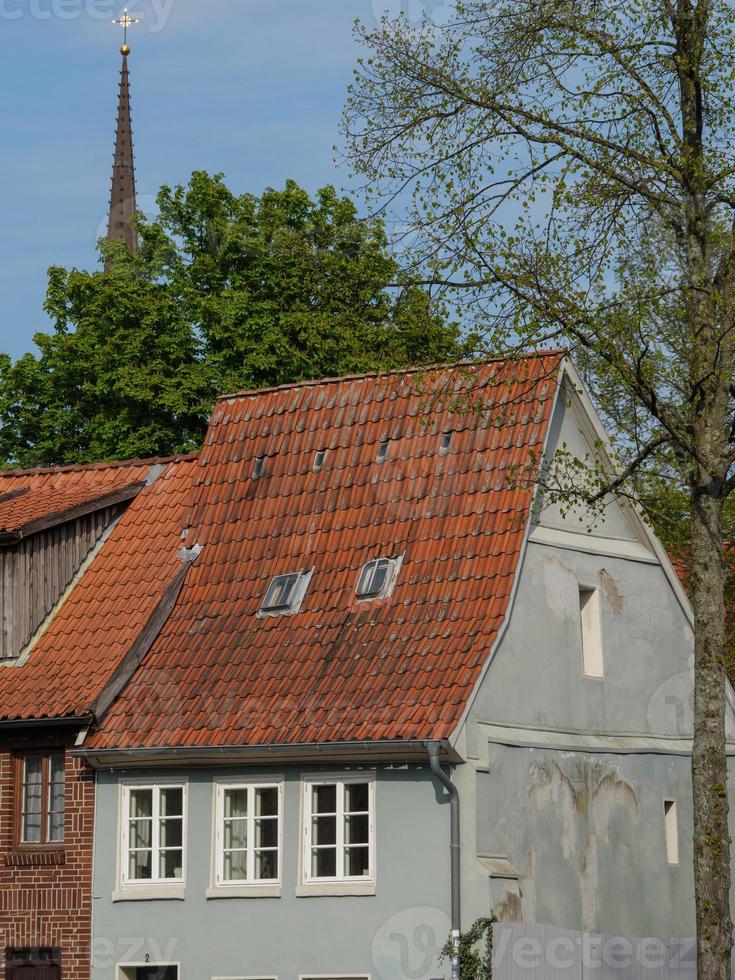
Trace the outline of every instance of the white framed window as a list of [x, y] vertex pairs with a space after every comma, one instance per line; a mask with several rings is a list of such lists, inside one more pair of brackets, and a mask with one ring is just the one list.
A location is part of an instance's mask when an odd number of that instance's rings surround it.
[[216, 883], [217, 887], [279, 884], [281, 875], [283, 788], [282, 782], [218, 783], [216, 789]]
[[289, 615], [298, 612], [314, 570], [306, 572], [295, 572], [275, 576], [271, 581], [258, 614], [261, 617], [266, 616]]
[[604, 672], [601, 621], [600, 594], [598, 589], [580, 585], [578, 590], [579, 600], [579, 613], [580, 633], [584, 675], [593, 678], [603, 678]]
[[122, 794], [122, 836], [121, 885], [180, 884], [184, 882], [186, 826], [186, 784], [124, 784]]
[[379, 599], [391, 594], [402, 562], [402, 558], [384, 558], [373, 559], [366, 563], [361, 570], [356, 589], [356, 594], [359, 599]]
[[313, 777], [304, 781], [304, 835], [303, 876], [306, 885], [338, 883], [373, 882], [375, 878], [375, 782], [372, 775], [362, 774], [348, 777], [332, 778]]
[[666, 847], [668, 863], [672, 865], [679, 865], [678, 817], [676, 800], [664, 800], [664, 820]]

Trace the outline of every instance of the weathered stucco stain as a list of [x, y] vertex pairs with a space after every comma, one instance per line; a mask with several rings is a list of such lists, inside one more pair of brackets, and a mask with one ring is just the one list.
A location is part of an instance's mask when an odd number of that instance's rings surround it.
[[504, 900], [495, 906], [494, 911], [495, 916], [499, 922], [517, 922], [524, 921], [522, 900], [520, 893], [508, 891]]
[[619, 589], [617, 582], [609, 572], [604, 568], [600, 570], [600, 577], [605, 595], [608, 601], [610, 607], [614, 615], [621, 615], [624, 608], [624, 598]]
[[[605, 865], [600, 851], [611, 848], [624, 851], [630, 856], [633, 849], [633, 832], [639, 821], [639, 805], [635, 790], [620, 774], [613, 764], [584, 757], [560, 761], [533, 762], [529, 767], [529, 797], [531, 816], [540, 821], [546, 811], [550, 811], [555, 821], [544, 824], [544, 834], [539, 834], [537, 840], [544, 840], [544, 857], [547, 862], [553, 855], [574, 871], [574, 878], [578, 884], [583, 929], [595, 931], [598, 922], [601, 866]], [[528, 868], [524, 877], [524, 890], [537, 891], [536, 881], [528, 881]]]

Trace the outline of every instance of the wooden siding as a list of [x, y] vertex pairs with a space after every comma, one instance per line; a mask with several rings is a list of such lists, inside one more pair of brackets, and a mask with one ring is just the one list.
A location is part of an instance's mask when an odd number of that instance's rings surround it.
[[92, 513], [33, 535], [11, 547], [0, 549], [0, 660], [17, 658], [63, 594], [84, 561], [121, 509], [119, 505]]

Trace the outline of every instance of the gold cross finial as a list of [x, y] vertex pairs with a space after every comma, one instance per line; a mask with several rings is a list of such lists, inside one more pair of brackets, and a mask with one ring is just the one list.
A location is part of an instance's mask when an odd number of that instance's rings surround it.
[[129, 47], [127, 43], [127, 36], [128, 28], [138, 24], [141, 22], [140, 18], [135, 18], [131, 17], [127, 8], [125, 8], [122, 15], [119, 19], [115, 19], [112, 23], [123, 28], [124, 36], [123, 45], [121, 49], [123, 54], [129, 53]]

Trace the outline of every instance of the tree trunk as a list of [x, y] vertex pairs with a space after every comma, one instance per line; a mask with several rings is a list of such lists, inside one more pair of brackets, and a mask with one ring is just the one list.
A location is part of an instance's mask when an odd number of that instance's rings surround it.
[[727, 762], [725, 743], [726, 677], [726, 642], [724, 592], [727, 573], [722, 548], [722, 501], [705, 490], [694, 495], [692, 515], [692, 599], [695, 617], [694, 736], [692, 767], [694, 814], [694, 871], [697, 929], [697, 980], [730, 980], [730, 954], [732, 943], [732, 927], [730, 911], [730, 842], [728, 825]]

